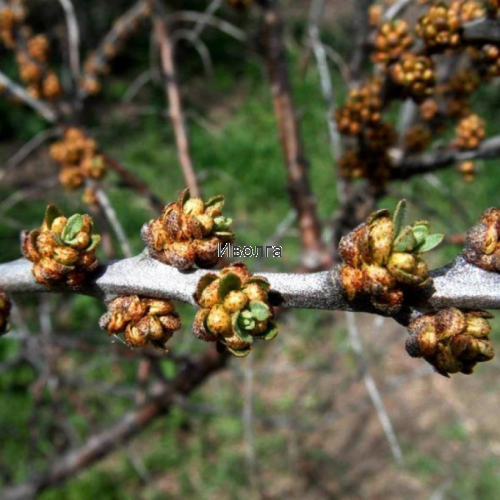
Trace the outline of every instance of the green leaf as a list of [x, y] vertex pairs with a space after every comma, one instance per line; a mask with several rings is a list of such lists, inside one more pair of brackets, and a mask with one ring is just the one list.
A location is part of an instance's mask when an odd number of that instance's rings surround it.
[[367, 218], [366, 223], [370, 225], [371, 224], [378, 219], [382, 217], [388, 217], [390, 216], [390, 212], [386, 209], [382, 209], [373, 213]]
[[230, 291], [235, 290], [241, 290], [241, 280], [235, 273], [229, 273], [222, 277], [220, 281], [218, 294], [220, 299], [223, 300]]
[[394, 232], [394, 241], [398, 237], [402, 229], [406, 224], [407, 207], [406, 200], [402, 198], [399, 202], [396, 208], [393, 216]]
[[68, 219], [67, 223], [62, 232], [61, 237], [64, 242], [71, 244], [83, 227], [83, 217], [79, 214], [75, 214]]
[[231, 218], [228, 218], [223, 216], [219, 216], [214, 218], [214, 232], [228, 230], [233, 221]]
[[251, 346], [246, 347], [248, 348], [240, 349], [234, 349], [228, 346], [226, 346], [227, 350], [237, 357], [246, 357], [251, 351]]
[[429, 234], [430, 224], [426, 221], [417, 221], [412, 226], [412, 231], [416, 241], [418, 247], [425, 241]]
[[401, 232], [397, 239], [393, 243], [393, 251], [398, 252], [411, 252], [415, 247], [417, 243], [411, 227], [407, 225]]
[[100, 235], [93, 235], [91, 238], [91, 242], [89, 246], [86, 250], [87, 251], [91, 251], [95, 250], [100, 243], [101, 239]]
[[422, 244], [417, 248], [418, 252], [422, 253], [427, 252], [433, 249], [441, 243], [444, 238], [444, 234], [433, 234], [428, 236]]
[[270, 310], [268, 305], [262, 302], [258, 301], [253, 301], [249, 303], [249, 308], [254, 318], [259, 321], [263, 321], [267, 320], [270, 316]]
[[275, 338], [278, 334], [278, 328], [275, 322], [273, 321], [269, 321], [268, 325], [268, 329], [263, 333], [257, 336], [257, 337], [262, 339], [265, 340], [271, 340]]
[[178, 203], [181, 207], [191, 198], [190, 191], [188, 188], [185, 188], [180, 194], [178, 198]]
[[59, 217], [64, 215], [63, 214], [59, 208], [55, 205], [53, 204], [49, 204], [46, 209], [44, 221], [48, 227], [50, 229], [54, 220]]
[[195, 299], [198, 300], [201, 296], [201, 295], [205, 288], [218, 278], [217, 274], [212, 273], [208, 273], [201, 278], [200, 279], [197, 285], [196, 291], [195, 294]]
[[253, 338], [241, 325], [242, 318], [239, 311], [232, 316], [232, 325], [234, 334], [241, 340], [246, 342], [253, 343]]
[[244, 286], [249, 285], [247, 284], [255, 283], [259, 285], [260, 287], [266, 291], [269, 291], [270, 287], [270, 283], [264, 278], [258, 276], [254, 276], [245, 281]]
[[220, 209], [224, 206], [224, 196], [222, 195], [217, 195], [212, 197], [204, 204], [207, 208], [212, 206], [216, 207]]

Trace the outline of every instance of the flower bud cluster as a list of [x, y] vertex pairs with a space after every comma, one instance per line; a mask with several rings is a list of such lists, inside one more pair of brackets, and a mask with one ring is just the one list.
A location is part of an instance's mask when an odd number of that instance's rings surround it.
[[473, 62], [479, 73], [488, 80], [500, 76], [500, 46], [490, 43], [488, 43], [478, 48], [474, 47], [470, 47], [468, 51], [471, 56]]
[[87, 136], [83, 131], [77, 128], [69, 128], [65, 131], [63, 139], [52, 144], [50, 151], [50, 155], [61, 167], [59, 178], [62, 185], [70, 189], [75, 189], [83, 185], [85, 179], [100, 179], [106, 174], [106, 162], [103, 156], [99, 154], [97, 145], [95, 141]]
[[449, 8], [451, 13], [455, 15], [458, 19], [461, 25], [485, 17], [487, 13], [487, 9], [483, 1], [473, 0], [453, 0], [451, 3]]
[[142, 2], [126, 16], [117, 20], [101, 46], [87, 57], [83, 65], [84, 70], [82, 78], [80, 82], [80, 86], [84, 93], [91, 95], [97, 94], [102, 90], [101, 77], [109, 72], [108, 62], [112, 59], [121, 51], [122, 51], [126, 41], [137, 32], [141, 25], [142, 21], [146, 19], [151, 13], [149, 2]]
[[55, 72], [48, 66], [48, 58], [50, 46], [47, 36], [43, 34], [33, 35], [31, 28], [24, 24], [27, 13], [23, 0], [15, 0], [5, 1], [1, 0], [0, 5], [0, 40], [7, 49], [14, 51], [20, 77], [26, 86], [27, 91], [34, 99], [54, 99], [62, 95], [62, 87], [59, 79]]
[[67, 219], [56, 206], [50, 204], [47, 208], [44, 221], [40, 229], [24, 232], [22, 236], [22, 254], [34, 264], [32, 271], [36, 281], [41, 284], [49, 286], [61, 283], [66, 283], [71, 286], [79, 286], [84, 282], [86, 275], [96, 269], [98, 262], [95, 251], [100, 242], [100, 236], [92, 234], [93, 224], [91, 216], [76, 214]]
[[471, 115], [471, 109], [468, 101], [473, 93], [476, 91], [480, 84], [480, 74], [474, 69], [464, 69], [459, 71], [452, 76], [447, 84], [440, 86], [440, 92], [447, 101], [446, 106], [446, 112], [447, 116], [453, 119], [460, 119]]
[[466, 161], [459, 163], [456, 167], [457, 171], [462, 174], [462, 178], [465, 182], [470, 183], [474, 181], [477, 171], [476, 164], [472, 161]]
[[224, 347], [235, 356], [243, 357], [249, 354], [255, 339], [271, 340], [277, 335], [278, 331], [274, 320], [274, 311], [268, 300], [269, 282], [261, 277], [251, 275], [245, 265], [241, 263], [236, 263], [221, 270], [219, 275], [210, 273], [204, 276], [199, 282], [195, 296], [197, 302], [201, 307], [196, 316], [193, 327], [193, 332], [196, 337], [207, 342], [215, 342]]
[[466, 243], [463, 253], [467, 261], [488, 271], [496, 272], [500, 272], [500, 209], [496, 208], [488, 208], [482, 215], [478, 223], [469, 230], [467, 234]]
[[491, 342], [488, 338], [491, 328], [488, 319], [492, 317], [489, 313], [482, 311], [464, 311], [454, 308], [447, 308], [434, 313], [423, 315], [411, 322], [408, 328], [410, 334], [406, 342], [406, 348], [409, 355], [413, 357], [422, 357], [435, 368], [437, 372], [447, 377], [453, 373], [471, 374], [477, 363], [491, 360], [494, 356], [494, 350]]
[[430, 224], [426, 221], [418, 221], [409, 226], [404, 225], [406, 206], [404, 200], [399, 204], [392, 221], [388, 210], [380, 210], [374, 213], [363, 223], [341, 240], [339, 250], [343, 263], [341, 270], [342, 283], [348, 299], [352, 300], [359, 294], [368, 296], [373, 306], [388, 314], [393, 314], [401, 308], [406, 290], [422, 290], [432, 283], [426, 262], [420, 257], [421, 253], [431, 250], [442, 241], [443, 235], [430, 234]]
[[407, 131], [404, 138], [404, 145], [406, 152], [411, 153], [418, 153], [424, 151], [430, 144], [432, 140], [432, 136], [430, 128], [426, 125], [421, 123], [416, 124], [411, 126]]
[[373, 62], [384, 65], [398, 59], [402, 54], [406, 52], [412, 47], [414, 41], [407, 22], [401, 19], [387, 22], [381, 25], [376, 35], [374, 43], [375, 47], [375, 51], [372, 55]]
[[444, 3], [438, 3], [437, 5], [431, 6], [425, 15], [420, 18], [417, 24], [416, 29], [418, 35], [429, 49], [438, 52], [451, 48], [457, 47], [461, 43], [460, 32], [461, 23], [457, 9], [453, 9]]
[[15, 30], [24, 20], [26, 16], [26, 11], [22, 2], [23, 1], [12, 1], [0, 2], [0, 41], [4, 44], [6, 48], [11, 49], [15, 48], [16, 40]]
[[150, 255], [157, 260], [181, 269], [188, 269], [196, 265], [201, 268], [210, 268], [215, 266], [219, 260], [218, 245], [234, 242], [234, 235], [231, 229], [232, 220], [223, 216], [222, 211], [224, 200], [224, 196], [215, 196], [205, 202], [200, 198], [191, 198], [188, 188], [181, 192], [177, 202], [168, 204], [159, 217], [150, 221], [143, 226], [141, 233], [141, 237], [148, 247]]
[[338, 109], [335, 114], [335, 118], [339, 132], [345, 135], [355, 135], [359, 134], [364, 126], [372, 125], [377, 126], [381, 120], [382, 102], [381, 94], [382, 90], [381, 80], [374, 78], [358, 88], [350, 90], [346, 104]]
[[147, 298], [132, 295], [116, 298], [108, 304], [108, 312], [101, 317], [100, 326], [112, 336], [124, 332], [124, 339], [128, 346], [139, 348], [145, 347], [148, 343], [161, 350], [165, 351], [167, 342], [181, 326], [181, 322], [172, 302], [168, 300]]
[[472, 114], [460, 120], [455, 130], [456, 138], [455, 143], [458, 148], [462, 150], [471, 150], [477, 148], [485, 137], [485, 122], [478, 115]]
[[0, 291], [0, 336], [8, 332], [10, 328], [10, 325], [8, 321], [9, 316], [11, 307], [11, 304], [6, 294]]
[[431, 58], [426, 56], [420, 56], [410, 53], [405, 53], [390, 69], [390, 74], [393, 81], [400, 87], [402, 97], [411, 97], [416, 103], [420, 103], [434, 94], [436, 77], [434, 64]]

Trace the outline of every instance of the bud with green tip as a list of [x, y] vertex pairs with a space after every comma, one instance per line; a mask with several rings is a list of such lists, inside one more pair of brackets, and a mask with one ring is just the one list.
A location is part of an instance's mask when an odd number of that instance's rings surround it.
[[494, 356], [494, 350], [491, 341], [487, 338], [491, 328], [487, 320], [491, 315], [484, 311], [462, 311], [456, 308], [447, 308], [437, 312], [423, 315], [411, 322], [408, 328], [410, 334], [406, 343], [407, 352], [413, 357], [422, 357], [434, 367], [437, 372], [447, 377], [452, 373], [461, 372], [465, 374], [472, 374], [477, 363], [491, 360]]
[[93, 235], [93, 225], [91, 216], [76, 214], [67, 219], [55, 205], [48, 205], [41, 229], [23, 233], [22, 238], [22, 253], [26, 258], [34, 263], [33, 274], [38, 283], [50, 286], [64, 281], [70, 286], [79, 286], [84, 282], [87, 275], [95, 270], [98, 265], [98, 261], [95, 252], [100, 242], [100, 235]]
[[212, 273], [204, 275], [199, 281], [195, 295], [195, 300], [202, 308], [196, 315], [193, 327], [193, 333], [197, 338], [209, 342], [216, 342], [221, 348], [225, 348], [234, 355], [238, 357], [243, 357], [249, 354], [255, 339], [270, 340], [277, 335], [277, 327], [273, 320], [274, 313], [268, 299], [269, 283], [263, 278], [251, 275], [245, 265], [241, 263], [236, 263], [221, 270], [218, 275]]
[[145, 347], [149, 343], [161, 351], [166, 351], [166, 343], [181, 326], [181, 322], [172, 302], [168, 300], [144, 298], [134, 295], [116, 298], [108, 304], [108, 312], [101, 317], [99, 325], [111, 335], [115, 335], [124, 332], [124, 340], [130, 347], [137, 348]]
[[160, 216], [144, 225], [141, 231], [141, 237], [148, 247], [149, 252], [152, 257], [162, 262], [181, 269], [188, 269], [197, 266], [201, 268], [212, 268], [220, 261], [218, 244], [232, 243], [234, 236], [231, 228], [232, 220], [221, 215], [225, 199], [221, 196], [215, 196], [205, 202], [200, 198], [191, 198], [188, 188], [180, 193], [177, 202], [167, 205]]

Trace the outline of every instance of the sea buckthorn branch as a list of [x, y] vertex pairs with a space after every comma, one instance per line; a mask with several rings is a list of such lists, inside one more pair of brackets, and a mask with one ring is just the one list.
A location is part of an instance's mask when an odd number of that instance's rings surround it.
[[[472, 0], [454, 0], [448, 3], [436, 2], [424, 7], [414, 30], [403, 18], [382, 21], [381, 9], [377, 7], [378, 15], [373, 15], [372, 24], [377, 27], [373, 36], [372, 59], [378, 66], [377, 77], [367, 79], [349, 93], [346, 104], [337, 110], [336, 120], [345, 143], [345, 152], [340, 162], [341, 172], [347, 178], [366, 178], [379, 189], [391, 180], [400, 178], [398, 164], [391, 151], [394, 141], [388, 133], [380, 134], [381, 127], [388, 131], [391, 125], [384, 120], [390, 102], [410, 98], [419, 105], [420, 113], [415, 118], [416, 127], [404, 132], [403, 140], [399, 145], [403, 157], [422, 151], [430, 145], [432, 137], [441, 134], [447, 126], [456, 124], [456, 140], [450, 145], [463, 150], [476, 148], [484, 138], [480, 117], [472, 118], [469, 100], [480, 84], [500, 75], [500, 47], [492, 40], [468, 37], [469, 28], [482, 23], [498, 26], [498, 3]], [[474, 165], [470, 163], [459, 168], [467, 181], [473, 178]], [[449, 70], [437, 72], [448, 62]], [[454, 63], [460, 56], [461, 64]]]
[[111, 28], [99, 45], [93, 52], [88, 55], [83, 64], [83, 74], [80, 83], [80, 96], [83, 97], [99, 93], [101, 89], [101, 85], [100, 78], [108, 73], [108, 63], [122, 48], [125, 41], [136, 32], [142, 22], [149, 17], [150, 11], [148, 0], [139, 0], [122, 15], [116, 19]]
[[[20, 259], [0, 265], [0, 288], [7, 293], [42, 293], [51, 292], [78, 293], [109, 301], [119, 296], [134, 295], [174, 300], [196, 306], [194, 296], [199, 280], [211, 271], [199, 270], [181, 271], [151, 258], [147, 251], [133, 258], [100, 264], [86, 283], [74, 288], [62, 283], [49, 288], [37, 283], [31, 273], [32, 264], [27, 259]], [[366, 297], [358, 297], [351, 303], [344, 294], [341, 282], [341, 266], [337, 266], [328, 271], [304, 274], [282, 273], [258, 273], [270, 283], [270, 297], [274, 304], [284, 308], [297, 308], [367, 312], [387, 316], [391, 315], [376, 309]], [[500, 309], [500, 274], [486, 271], [466, 261], [464, 257], [460, 256], [446, 266], [428, 272], [433, 281], [433, 292], [430, 297], [418, 300], [412, 307], [424, 311], [449, 307], [477, 309]], [[392, 317], [406, 325], [411, 311], [404, 309]]]
[[311, 190], [308, 169], [308, 160], [303, 144], [301, 131], [294, 103], [286, 47], [283, 38], [283, 26], [278, 0], [258, 0], [262, 13], [262, 30], [268, 74], [272, 95], [275, 116], [284, 158], [288, 181], [288, 189], [291, 202], [297, 213], [297, 218], [302, 247], [302, 262], [305, 268], [311, 270], [321, 268], [328, 264], [328, 253], [325, 245], [321, 238], [322, 225], [317, 212], [316, 200]]
[[423, 174], [452, 166], [457, 162], [470, 160], [494, 158], [500, 156], [500, 136], [494, 136], [481, 142], [476, 149], [462, 151], [455, 148], [448, 148], [427, 153], [420, 155], [406, 157], [395, 163], [395, 166], [392, 171], [392, 179], [407, 179], [414, 176]]
[[462, 38], [468, 42], [493, 42], [497, 43], [500, 42], [500, 24], [498, 20], [485, 17], [462, 25]]
[[172, 40], [165, 9], [160, 1], [154, 0], [149, 0], [149, 4], [152, 8], [152, 12], [154, 31], [160, 52], [165, 92], [169, 106], [169, 115], [174, 131], [178, 158], [185, 181], [186, 185], [195, 196], [199, 196], [201, 191], [192, 159], [190, 138], [189, 137], [184, 112], [180, 89], [177, 79], [177, 72], [174, 54], [175, 45]]

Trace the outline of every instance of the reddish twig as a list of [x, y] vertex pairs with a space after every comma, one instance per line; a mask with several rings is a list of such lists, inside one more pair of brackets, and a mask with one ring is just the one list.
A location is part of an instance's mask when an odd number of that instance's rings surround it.
[[173, 45], [165, 18], [164, 10], [159, 2], [153, 1], [154, 10], [153, 19], [155, 35], [160, 49], [162, 69], [164, 74], [165, 84], [165, 90], [169, 104], [169, 113], [174, 132], [178, 156], [186, 185], [190, 189], [192, 196], [200, 196], [201, 192], [191, 158], [190, 143], [186, 127], [180, 91], [177, 80]]
[[278, 8], [278, 1], [262, 1], [263, 18], [267, 56], [268, 70], [272, 91], [276, 118], [286, 163], [291, 201], [297, 212], [298, 223], [302, 242], [304, 267], [311, 269], [322, 267], [330, 258], [321, 239], [321, 224], [317, 214], [316, 203], [310, 185], [307, 172], [308, 164], [302, 145], [301, 135], [293, 104], [289, 72], [284, 43], [282, 36], [282, 24]]
[[119, 175], [121, 179], [125, 182], [126, 186], [136, 191], [147, 199], [155, 210], [161, 211], [165, 205], [161, 199], [149, 189], [148, 185], [141, 180], [134, 174], [127, 169], [124, 165], [114, 158], [109, 155], [110, 154], [103, 153], [107, 166]]

